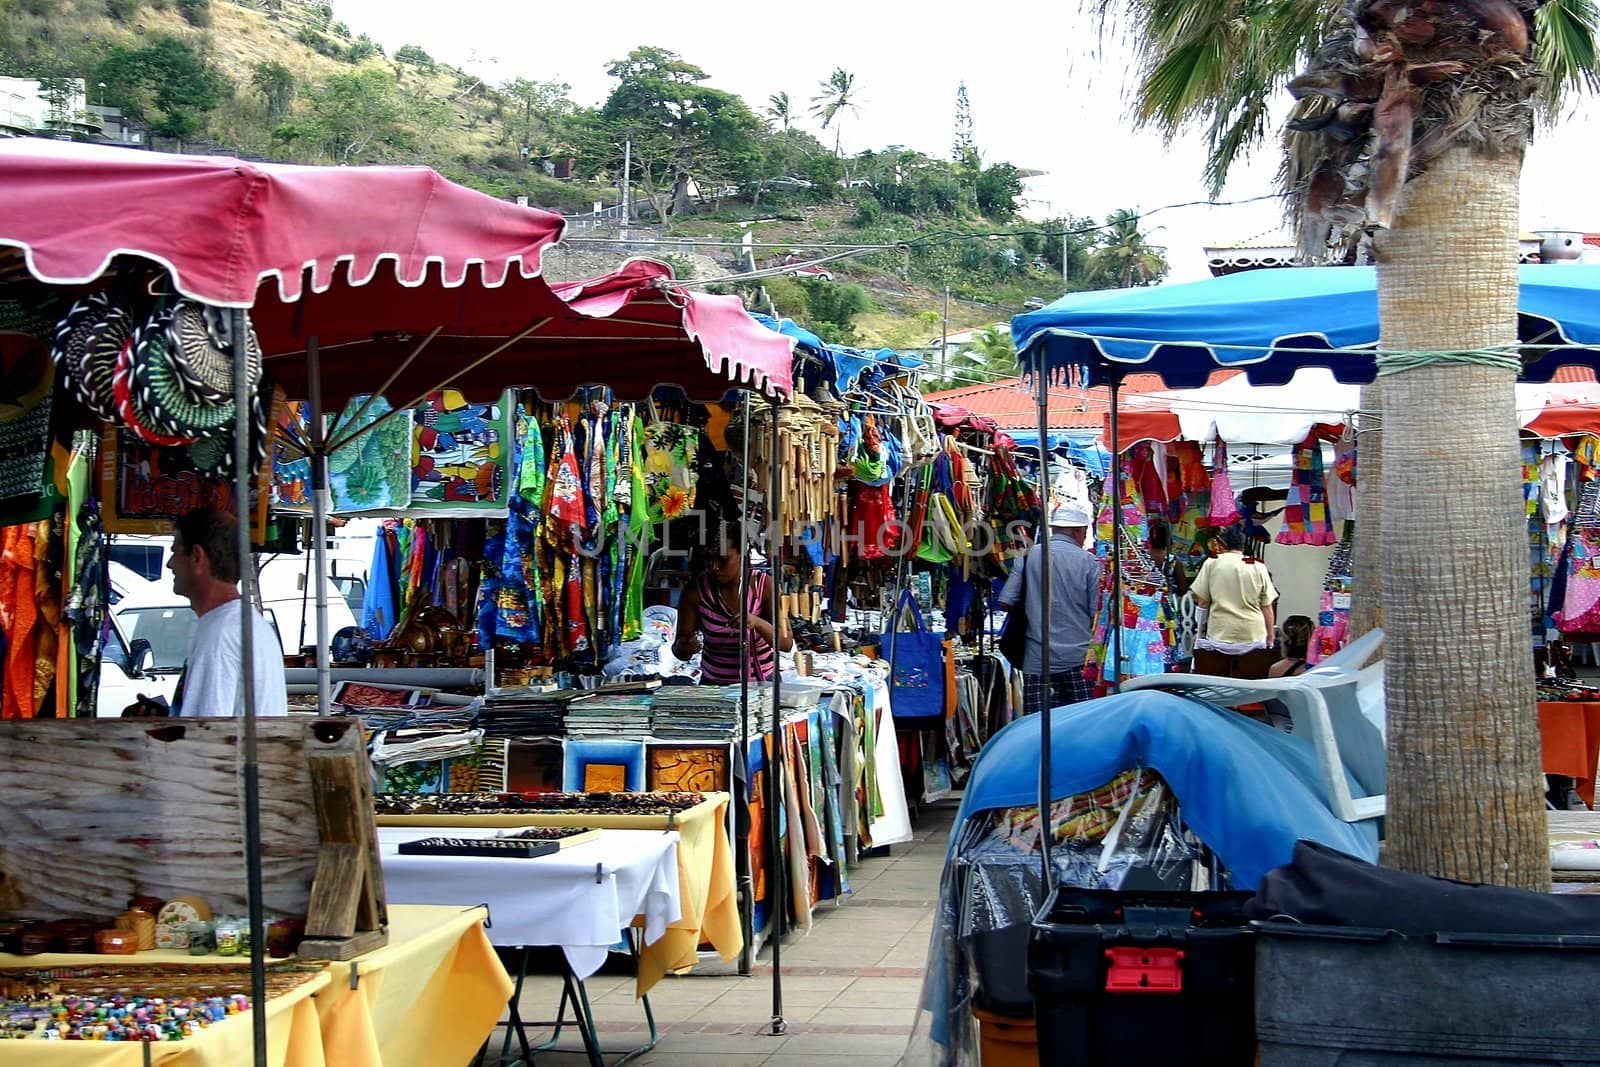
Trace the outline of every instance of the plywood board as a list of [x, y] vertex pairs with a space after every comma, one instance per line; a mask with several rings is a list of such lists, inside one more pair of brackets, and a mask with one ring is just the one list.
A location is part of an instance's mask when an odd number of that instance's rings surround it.
[[[233, 719], [0, 721], [0, 908], [0, 913], [44, 919], [116, 914], [134, 894], [200, 896], [220, 915], [246, 913], [240, 721]], [[320, 842], [307, 755], [312, 751], [362, 750], [361, 734], [346, 721], [292, 718], [257, 721], [264, 907], [270, 914], [305, 915]]]

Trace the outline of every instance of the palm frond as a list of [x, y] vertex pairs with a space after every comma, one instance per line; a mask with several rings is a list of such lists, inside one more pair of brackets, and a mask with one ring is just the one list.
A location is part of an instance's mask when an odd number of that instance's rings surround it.
[[1547, 0], [1535, 11], [1535, 59], [1546, 77], [1539, 96], [1547, 120], [1552, 120], [1558, 115], [1562, 96], [1574, 92], [1600, 92], [1600, 57], [1596, 44], [1597, 27], [1600, 23], [1600, 11], [1593, 0]]

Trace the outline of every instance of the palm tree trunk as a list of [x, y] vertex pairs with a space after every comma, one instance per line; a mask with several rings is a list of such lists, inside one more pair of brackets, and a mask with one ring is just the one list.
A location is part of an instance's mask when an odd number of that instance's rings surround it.
[[[1387, 376], [1384, 383], [1383, 573], [1388, 739], [1388, 837], [1385, 863], [1413, 872], [1548, 890], [1550, 879], [1530, 634], [1526, 623], [1527, 551], [1518, 480], [1520, 465], [1512, 371], [1469, 364], [1436, 364]], [[1378, 294], [1383, 347], [1404, 350], [1475, 349], [1514, 342], [1517, 337], [1517, 250], [1520, 156], [1489, 158], [1459, 146], [1438, 158], [1424, 175], [1409, 182], [1393, 229], [1378, 233]]]
[[1351, 639], [1383, 626], [1382, 548], [1383, 384], [1381, 379], [1362, 387], [1359, 403], [1362, 417], [1358, 442], [1358, 469], [1355, 496], [1356, 518], [1352, 550], [1354, 567], [1353, 596], [1349, 626]]

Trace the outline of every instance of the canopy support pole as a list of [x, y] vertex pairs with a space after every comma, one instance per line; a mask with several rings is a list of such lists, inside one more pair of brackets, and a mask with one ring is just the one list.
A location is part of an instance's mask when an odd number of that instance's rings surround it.
[[330, 715], [331, 695], [331, 658], [327, 590], [327, 559], [326, 530], [331, 508], [331, 493], [327, 477], [327, 454], [321, 384], [320, 347], [318, 337], [312, 336], [307, 345], [308, 403], [312, 449], [310, 457], [313, 513], [312, 520], [315, 597], [317, 696], [317, 715]]
[[[741, 476], [741, 511], [738, 538], [741, 566], [740, 593], [740, 672], [741, 684], [740, 707], [740, 748], [735, 766], [742, 764], [746, 767], [746, 797], [754, 790], [753, 772], [749, 769], [749, 705], [750, 693], [748, 636], [750, 632], [748, 606], [751, 571], [749, 547], [750, 509], [749, 467], [750, 399], [748, 393], [741, 393], [743, 421]], [[734, 842], [740, 890], [740, 919], [744, 943], [738, 961], [738, 974], [748, 976], [752, 971], [754, 926], [754, 879], [747, 833], [744, 840]], [[737, 832], [740, 821], [736, 811], [732, 828]], [[748, 814], [749, 807], [747, 802], [741, 809]]]
[[[416, 395], [407, 403], [396, 406], [369, 425], [355, 428], [356, 419], [351, 420], [351, 428], [335, 440], [329, 450], [341, 447], [365, 433], [369, 432], [391, 418], [420, 404], [431, 394], [447, 387], [464, 375], [470, 372], [535, 332], [551, 321], [552, 317], [545, 317], [535, 322], [523, 330], [507, 339], [482, 356], [453, 372], [448, 377]], [[403, 367], [396, 370], [384, 384], [382, 389], [387, 389], [396, 379]], [[407, 364], [419, 354], [423, 346], [419, 346], [407, 359]], [[357, 419], [372, 402], [371, 397], [358, 413]], [[422, 344], [440, 332], [437, 327]], [[381, 395], [381, 391], [372, 395]]]
[[[375, 402], [422, 353], [442, 330], [442, 326], [433, 329], [398, 363], [380, 386], [368, 394], [367, 398], [357, 410], [350, 421], [352, 426], [358, 424]], [[320, 384], [311, 368], [319, 357], [314, 351], [320, 347], [316, 338], [310, 338], [306, 353], [308, 364], [308, 393], [311, 388], [320, 389]], [[348, 443], [340, 440], [339, 444]]]
[[[1052, 587], [1051, 554], [1051, 469], [1049, 444], [1049, 372], [1042, 355], [1035, 373], [1037, 420], [1039, 432], [1039, 495], [1041, 503], [1040, 521], [1038, 529], [1039, 557], [1040, 614], [1038, 619], [1041, 655], [1038, 682], [1042, 703], [1038, 710], [1041, 748], [1040, 753], [1038, 787], [1042, 880], [1045, 899], [1053, 891], [1055, 883], [1051, 852], [1052, 719], [1053, 687], [1051, 680]], [[1025, 578], [1020, 610], [1027, 610], [1027, 582]]]
[[1121, 373], [1113, 372], [1109, 382], [1111, 451], [1112, 542], [1110, 548], [1113, 578], [1111, 607], [1108, 622], [1111, 646], [1111, 662], [1113, 666], [1111, 685], [1113, 692], [1119, 688], [1124, 669], [1120, 621], [1123, 589], [1120, 549], [1122, 526], [1121, 476], [1122, 466], [1119, 432], [1119, 398]]
[[[782, 599], [776, 588], [781, 537], [778, 522], [780, 502], [779, 398], [772, 396], [770, 406], [769, 469], [765, 546], [770, 580], [773, 584], [771, 616], [774, 663], [771, 693], [772, 746], [768, 761], [770, 789], [767, 802], [771, 864], [768, 883], [771, 887], [772, 935], [772, 1008], [769, 1036], [785, 1035], [787, 1027], [783, 1014], [781, 948], [786, 925], [786, 911], [790, 898], [787, 867], [781, 841], [779, 814], [782, 806], [787, 740], [781, 703], [780, 618]], [[800, 829], [791, 825], [791, 834]]]
[[237, 522], [237, 548], [240, 567], [240, 641], [242, 706], [239, 710], [243, 742], [244, 845], [251, 938], [251, 1014], [254, 1067], [268, 1067], [267, 1029], [266, 946], [262, 875], [259, 776], [253, 652], [254, 574], [250, 551], [251, 490], [254, 472], [250, 469], [251, 389], [246, 354], [249, 328], [243, 308], [230, 311], [235, 413], [234, 464]]

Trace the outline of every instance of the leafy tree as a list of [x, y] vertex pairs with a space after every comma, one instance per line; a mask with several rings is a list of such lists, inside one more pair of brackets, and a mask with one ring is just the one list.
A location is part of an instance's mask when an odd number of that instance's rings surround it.
[[392, 73], [380, 67], [367, 67], [352, 72], [333, 74], [307, 94], [307, 113], [304, 122], [285, 124], [275, 135], [282, 141], [305, 141], [336, 161], [349, 162], [381, 154], [384, 149], [409, 147], [411, 141], [403, 124], [405, 108]]
[[810, 278], [795, 279], [806, 295], [806, 321], [808, 326], [829, 342], [849, 345], [857, 343], [858, 335], [854, 322], [857, 315], [873, 309], [873, 304], [865, 289], [857, 285]]
[[[1286, 84], [1302, 97], [1289, 126], [1285, 173], [1301, 222], [1302, 251], [1322, 258], [1341, 241], [1372, 231], [1383, 349], [1470, 352], [1514, 346], [1518, 338], [1516, 245], [1520, 172], [1539, 94], [1595, 87], [1600, 80], [1592, 5], [1574, 0], [1443, 0], [1422, 6], [1355, 0], [1345, 9], [1318, 0], [1262, 6], [1227, 0], [1179, 5], [1099, 0], [1104, 9], [1125, 12], [1142, 53], [1137, 113], [1167, 133], [1200, 125], [1211, 143], [1207, 176], [1220, 189], [1233, 161], [1267, 134], [1268, 105]], [[1512, 367], [1445, 361], [1391, 369], [1360, 406], [1382, 412], [1382, 434], [1364, 434], [1356, 558], [1379, 563], [1357, 595], [1379, 597], [1385, 634], [1388, 776], [1385, 861], [1410, 871], [1547, 890], [1550, 879], [1527, 605], [1525, 522], [1515, 473], [1519, 468]], [[1438, 636], [1450, 632], [1453, 655], [1438, 656]], [[1456, 530], [1446, 554], [1437, 543], [1440, 528]], [[1440, 485], [1449, 485], [1447, 513], [1437, 511]]]
[[398, 48], [394, 55], [394, 59], [398, 63], [414, 66], [431, 74], [436, 68], [436, 62], [428, 53], [419, 46], [408, 44]]
[[820, 92], [812, 98], [811, 114], [821, 119], [824, 131], [833, 124], [836, 137], [835, 158], [842, 158], [842, 143], [841, 139], [842, 115], [847, 112], [853, 115], [859, 115], [859, 100], [855, 90], [855, 75], [837, 67], [827, 79], [819, 84]]
[[253, 64], [250, 82], [251, 89], [264, 100], [269, 120], [278, 121], [289, 115], [296, 93], [296, 81], [292, 72], [282, 63], [275, 61], [261, 61]]
[[1086, 280], [1090, 288], [1123, 288], [1152, 285], [1161, 280], [1169, 270], [1164, 249], [1150, 245], [1140, 228], [1141, 217], [1133, 210], [1119, 209], [1108, 216], [1105, 229], [1088, 258]]
[[995, 324], [978, 331], [969, 342], [961, 346], [951, 361], [964, 377], [993, 381], [1016, 377], [1021, 373], [1014, 344], [1009, 330]]
[[670, 212], [684, 213], [692, 209], [688, 191], [691, 181], [703, 189], [757, 178], [762, 159], [758, 136], [762, 130], [761, 121], [739, 97], [703, 84], [709, 75], [671, 51], [644, 45], [607, 66], [607, 73], [618, 81], [587, 133], [599, 159], [611, 156], [605, 146], [619, 144], [625, 138], [632, 141], [636, 176], [658, 215], [665, 219]]
[[987, 217], [1004, 222], [1014, 217], [1016, 213], [1016, 201], [1023, 191], [1022, 182], [1016, 167], [1006, 161], [983, 169], [976, 176], [974, 195], [979, 211]]
[[96, 70], [96, 80], [106, 84], [105, 98], [131, 116], [148, 122], [157, 134], [183, 139], [194, 136], [201, 128], [206, 117], [218, 106], [229, 83], [190, 43], [169, 35], [159, 35], [141, 48], [114, 47]]
[[518, 78], [502, 85], [499, 91], [515, 105], [504, 119], [504, 127], [511, 142], [527, 150], [530, 158], [549, 155], [567, 146], [571, 141], [570, 121], [578, 109], [570, 97], [570, 85], [564, 82], [538, 81]]
[[70, 121], [74, 118], [72, 106], [77, 90], [77, 83], [75, 79], [59, 76], [46, 76], [38, 80], [40, 98], [46, 102], [50, 120]]

